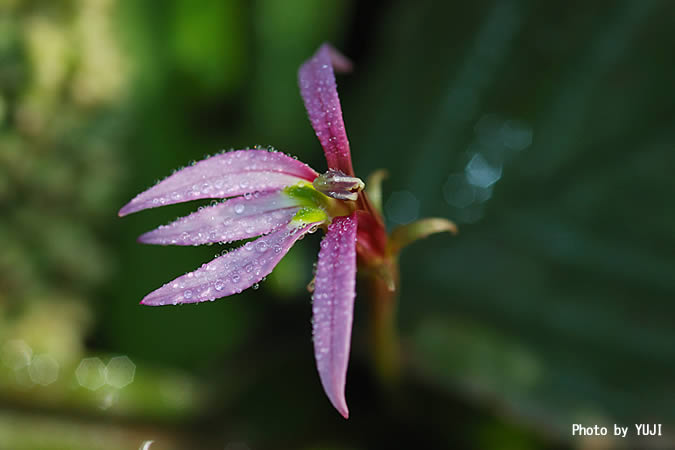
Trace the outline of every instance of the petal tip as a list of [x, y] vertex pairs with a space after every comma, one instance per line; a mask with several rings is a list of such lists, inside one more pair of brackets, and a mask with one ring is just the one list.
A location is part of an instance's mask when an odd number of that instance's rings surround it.
[[337, 408], [338, 412], [341, 414], [344, 419], [348, 419], [349, 417], [349, 411], [345, 403], [341, 408]]
[[351, 60], [345, 56], [329, 43], [325, 42], [320, 46], [320, 51], [326, 51], [335, 70], [336, 71], [342, 73], [350, 73], [353, 69], [353, 64]]
[[138, 207], [134, 200], [132, 200], [121, 208], [118, 212], [118, 217], [123, 217], [136, 212], [143, 208]]
[[129, 214], [130, 213], [129, 209], [129, 204], [127, 204], [118, 211], [118, 217], [123, 217]]
[[139, 302], [140, 305], [147, 306], [161, 306], [164, 304], [155, 300], [154, 302], [152, 296], [151, 298], [152, 293], [147, 295]]
[[152, 232], [146, 232], [137, 237], [136, 240], [138, 243], [147, 244], [151, 244], [155, 243], [152, 238]]
[[340, 415], [347, 419], [349, 418], [349, 411], [346, 400], [344, 389], [344, 383], [340, 386], [333, 386], [333, 388], [327, 388], [324, 384], [324, 389], [333, 407], [337, 410]]

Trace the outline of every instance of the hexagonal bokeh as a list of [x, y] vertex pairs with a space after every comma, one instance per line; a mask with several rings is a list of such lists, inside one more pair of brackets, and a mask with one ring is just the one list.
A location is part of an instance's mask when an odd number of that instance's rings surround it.
[[106, 382], [111, 386], [118, 388], [122, 388], [133, 382], [136, 366], [127, 356], [119, 356], [117, 357], [113, 357], [106, 366], [105, 377]]
[[60, 368], [58, 362], [51, 356], [47, 354], [42, 354], [34, 357], [31, 362], [30, 366], [28, 367], [28, 371], [30, 378], [34, 383], [46, 386], [56, 381], [58, 377], [58, 373]]
[[22, 339], [13, 339], [5, 342], [0, 351], [0, 358], [6, 366], [15, 371], [27, 366], [30, 364], [32, 358], [33, 352], [30, 346]]
[[91, 390], [97, 390], [105, 384], [106, 380], [106, 367], [99, 357], [92, 357], [82, 359], [75, 372], [76, 378], [79, 384], [84, 387]]

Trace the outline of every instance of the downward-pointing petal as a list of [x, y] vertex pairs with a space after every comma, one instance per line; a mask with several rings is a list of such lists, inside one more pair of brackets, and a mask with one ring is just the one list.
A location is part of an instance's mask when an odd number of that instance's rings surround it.
[[185, 303], [193, 303], [213, 300], [239, 292], [259, 282], [272, 271], [276, 265], [298, 239], [304, 235], [314, 224], [307, 224], [297, 228], [285, 226], [273, 232], [211, 261], [195, 271], [177, 278], [149, 294], [142, 300], [142, 304], [154, 306]]
[[144, 243], [166, 245], [197, 245], [206, 243], [227, 242], [244, 239], [267, 233], [290, 222], [294, 215], [300, 208], [297, 201], [281, 191], [250, 195], [234, 198], [214, 206], [205, 207], [194, 213], [139, 236], [139, 241]]
[[348, 70], [351, 66], [348, 60], [329, 45], [323, 44], [312, 58], [305, 62], [299, 70], [298, 77], [302, 97], [314, 130], [324, 150], [329, 169], [337, 169], [350, 176], [354, 175], [351, 159], [349, 144], [346, 133], [333, 69], [334, 65], [338, 70]]
[[347, 419], [348, 410], [344, 394], [350, 347], [355, 291], [356, 261], [356, 240], [357, 220], [355, 212], [352, 216], [335, 218], [321, 244], [318, 260], [313, 299], [313, 332], [315, 356], [318, 370], [324, 390], [335, 408]]
[[119, 211], [119, 215], [122, 216], [145, 209], [203, 198], [225, 198], [260, 191], [272, 191], [294, 184], [301, 180], [312, 181], [318, 174], [308, 166], [282, 153], [262, 150], [240, 150], [213, 156], [183, 169], [168, 177], [151, 188], [141, 193]]

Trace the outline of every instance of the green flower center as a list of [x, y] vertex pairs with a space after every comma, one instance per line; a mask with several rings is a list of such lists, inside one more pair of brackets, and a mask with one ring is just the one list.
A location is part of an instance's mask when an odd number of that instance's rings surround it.
[[329, 223], [335, 217], [346, 216], [352, 213], [355, 208], [353, 201], [340, 200], [330, 197], [320, 192], [310, 183], [305, 181], [301, 181], [291, 186], [284, 188], [282, 192], [294, 201], [300, 208], [291, 221], [291, 225], [296, 226], [301, 226], [304, 224], [321, 222], [322, 223]]

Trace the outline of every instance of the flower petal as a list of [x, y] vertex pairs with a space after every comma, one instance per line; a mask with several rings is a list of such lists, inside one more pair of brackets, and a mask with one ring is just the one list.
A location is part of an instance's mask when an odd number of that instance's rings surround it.
[[142, 243], [167, 245], [198, 245], [207, 243], [228, 242], [258, 236], [269, 232], [290, 222], [293, 217], [300, 207], [297, 201], [281, 191], [276, 192], [248, 194], [243, 197], [237, 197], [213, 206], [205, 207], [190, 215], [179, 219], [171, 223], [141, 235], [138, 239]]
[[246, 243], [245, 245], [205, 264], [195, 271], [179, 277], [149, 294], [142, 300], [140, 304], [155, 306], [210, 301], [236, 293], [239, 293], [259, 282], [268, 275], [296, 241], [306, 234], [312, 226], [317, 225], [312, 223], [297, 228], [289, 226], [285, 226], [267, 235]]
[[225, 198], [254, 192], [277, 190], [302, 180], [312, 181], [318, 174], [307, 165], [282, 153], [263, 150], [239, 150], [213, 156], [185, 168], [168, 177], [151, 188], [141, 193], [119, 211], [119, 215], [122, 216], [145, 209], [203, 198]]
[[345, 70], [349, 69], [351, 65], [348, 60], [329, 45], [324, 43], [312, 57], [304, 63], [299, 70], [298, 77], [301, 94], [311, 122], [315, 132], [324, 150], [329, 169], [337, 169], [350, 176], [354, 175], [351, 159], [349, 144], [346, 134], [333, 68]]
[[344, 393], [349, 355], [355, 294], [357, 217], [354, 212], [351, 216], [335, 218], [321, 244], [314, 287], [313, 302], [313, 335], [315, 356], [318, 370], [324, 390], [335, 408], [346, 418], [349, 416]]

